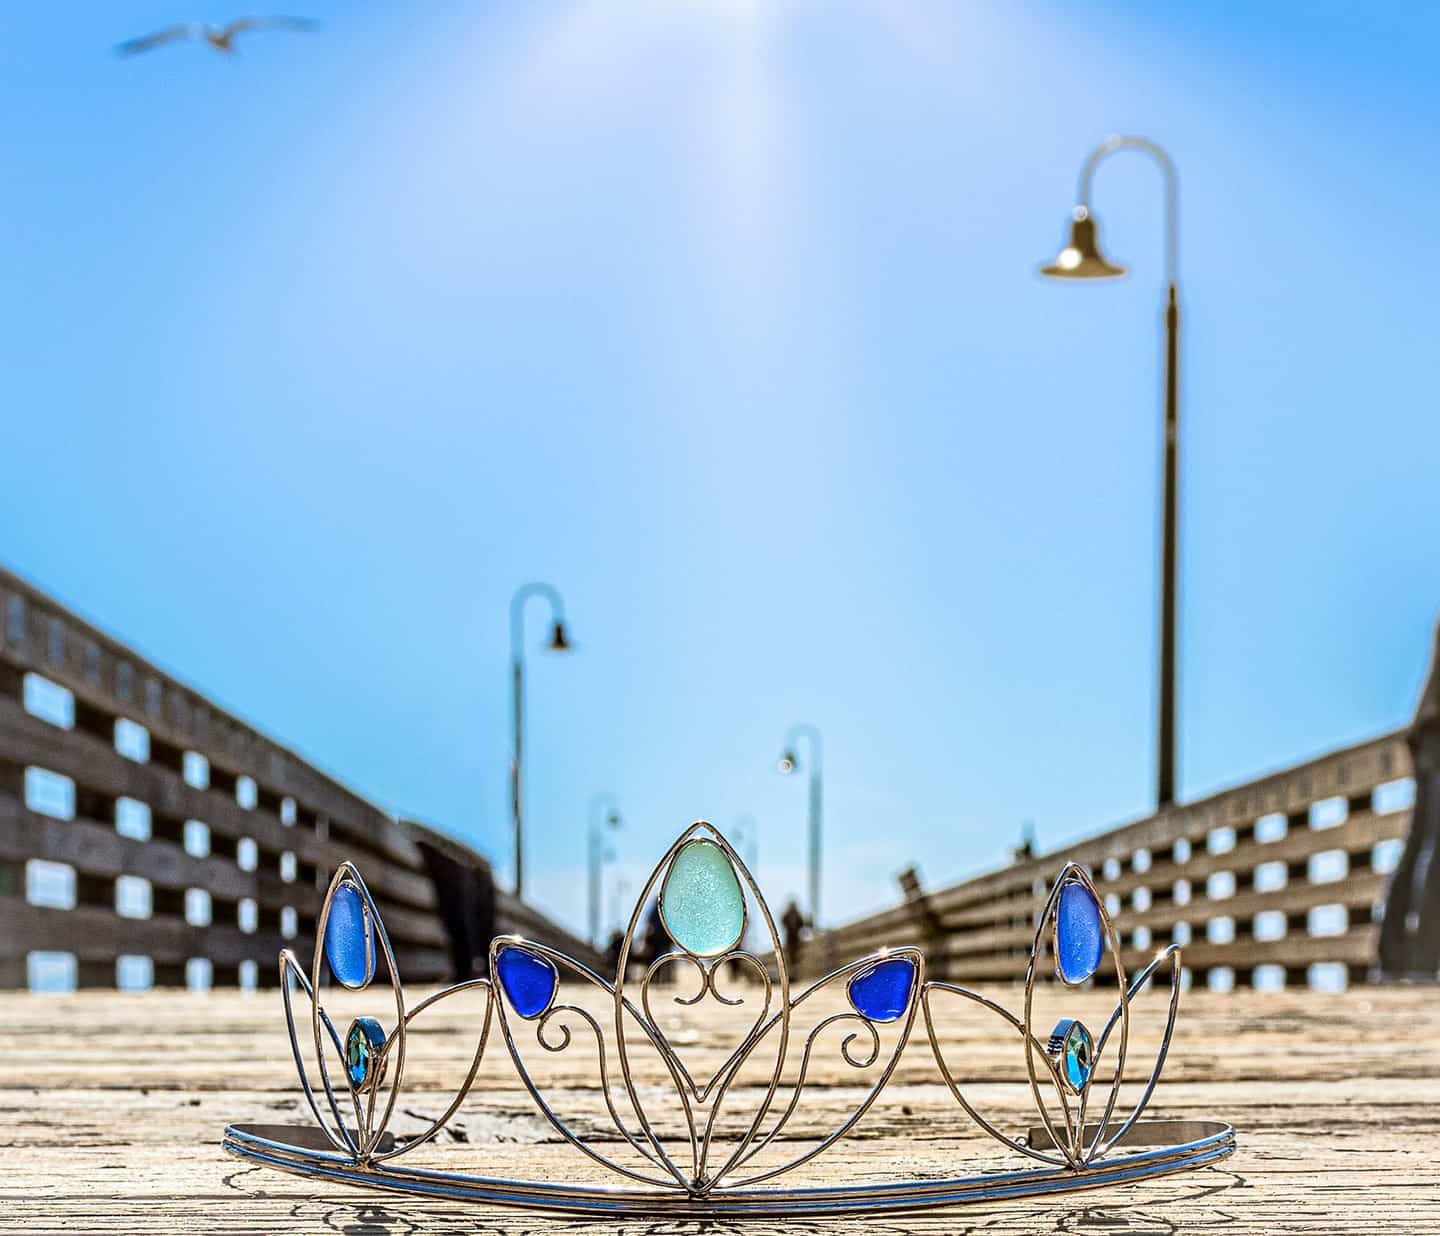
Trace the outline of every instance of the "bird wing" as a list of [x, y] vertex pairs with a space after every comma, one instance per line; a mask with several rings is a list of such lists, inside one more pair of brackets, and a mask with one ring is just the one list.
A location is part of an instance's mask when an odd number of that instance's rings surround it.
[[286, 16], [249, 16], [233, 20], [224, 30], [225, 37], [231, 38], [238, 34], [271, 30], [307, 31], [317, 29], [320, 23], [312, 19]]
[[189, 24], [181, 24], [118, 44], [115, 51], [121, 55], [133, 55], [149, 51], [173, 42], [191, 38], [196, 32], [196, 28]]

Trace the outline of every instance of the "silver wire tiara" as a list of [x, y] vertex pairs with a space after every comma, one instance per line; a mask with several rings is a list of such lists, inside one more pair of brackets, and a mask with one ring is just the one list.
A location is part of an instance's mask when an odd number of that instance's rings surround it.
[[[733, 1218], [903, 1211], [1128, 1183], [1215, 1163], [1233, 1152], [1234, 1129], [1215, 1120], [1140, 1120], [1158, 1082], [1174, 1030], [1181, 988], [1180, 951], [1171, 945], [1127, 982], [1114, 929], [1085, 869], [1070, 863], [1059, 873], [1038, 921], [1025, 973], [1023, 1016], [963, 987], [925, 978], [923, 953], [912, 947], [882, 950], [842, 966], [794, 994], [774, 920], [749, 870], [719, 831], [700, 821], [683, 832], [647, 880], [623, 938], [613, 982], [555, 949], [511, 935], [491, 942], [488, 977], [460, 982], [408, 1008], [385, 927], [357, 868], [347, 861], [335, 872], [320, 914], [309, 977], [289, 949], [280, 954], [281, 988], [291, 1047], [315, 1126], [230, 1125], [223, 1146], [233, 1156], [308, 1176], [389, 1190], [560, 1213]], [[939, 1075], [969, 1119], [998, 1142], [1041, 1166], [943, 1179], [903, 1178], [877, 1183], [792, 1187], [771, 1182], [827, 1152], [867, 1114], [894, 1074], [921, 1013]], [[471, 1093], [495, 1020], [520, 1080], [555, 1133], [619, 1182], [531, 1181], [421, 1169], [396, 1162], [443, 1131]], [[999, 1016], [1021, 1040], [1027, 1081], [1041, 1120], [1022, 1135], [1004, 1133], [976, 1109], [942, 1048], [935, 1005], [948, 996], [972, 1001]], [[468, 992], [479, 1031], [463, 1082], [438, 1117], [405, 1137], [387, 1131], [407, 1081], [407, 1041], [424, 1012]], [[670, 997], [678, 1005], [746, 1006], [738, 1044], [707, 1081], [696, 1077], [678, 1050], [685, 1028], [656, 1015], [651, 992], [670, 968], [689, 969], [699, 990]], [[837, 1128], [786, 1132], [803, 1109], [812, 1055], [828, 1030], [864, 1090]], [[1065, 1017], [1044, 1037], [1032, 1025], [1038, 979], [1052, 971], [1064, 990], [1088, 984], [1110, 956], [1119, 999], [1097, 1036], [1078, 1019]], [[1163, 968], [1169, 972], [1169, 1007], [1158, 1053], [1133, 1109], [1116, 1113], [1130, 1042], [1130, 1004]], [[393, 1025], [371, 1015], [354, 1017], [343, 1038], [320, 1001], [324, 973], [351, 993], [369, 988], [382, 963], [393, 997]], [[538, 1065], [583, 1041], [599, 1068], [586, 1085], [547, 1081]], [[634, 982], [630, 972], [652, 893], [673, 949], [653, 958]], [[756, 952], [745, 948], [753, 907], [765, 944]], [[296, 989], [309, 1004], [309, 1033], [296, 1029]], [[521, 1049], [531, 1026], [538, 1052]]]

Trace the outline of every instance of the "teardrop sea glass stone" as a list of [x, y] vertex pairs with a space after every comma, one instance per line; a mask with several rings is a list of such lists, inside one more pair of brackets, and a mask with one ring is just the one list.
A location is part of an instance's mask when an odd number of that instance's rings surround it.
[[661, 915], [667, 931], [677, 944], [688, 953], [700, 957], [718, 956], [731, 950], [741, 939], [745, 924], [745, 897], [728, 857], [718, 844], [704, 839], [689, 841], [676, 855], [667, 874], [660, 895]]
[[375, 953], [372, 925], [358, 886], [348, 880], [338, 886], [332, 899], [326, 924], [324, 946], [327, 961], [335, 979], [348, 989], [357, 990], [366, 986], [375, 974]]
[[370, 1017], [361, 1017], [353, 1021], [347, 1035], [345, 1060], [347, 1076], [352, 1088], [362, 1092], [370, 1088], [373, 1078], [375, 1062], [385, 1043], [385, 1034], [378, 1021]]
[[1094, 1061], [1093, 1041], [1087, 1029], [1077, 1020], [1072, 1023], [1064, 1043], [1063, 1054], [1063, 1065], [1067, 1081], [1077, 1093], [1083, 1090], [1089, 1081]]
[[880, 1023], [892, 1022], [900, 1018], [908, 1007], [916, 969], [913, 961], [907, 958], [891, 958], [880, 962], [852, 978], [848, 986], [849, 1000], [857, 1012], [870, 1021]]
[[549, 1007], [558, 985], [558, 973], [548, 960], [520, 947], [507, 946], [500, 949], [496, 958], [497, 977], [511, 1005], [520, 1017], [527, 1020], [537, 1017]]
[[1099, 967], [1104, 952], [1104, 934], [1099, 906], [1093, 894], [1082, 884], [1071, 881], [1062, 888], [1057, 907], [1056, 938], [1056, 959], [1061, 978], [1068, 984], [1079, 984], [1091, 977]]

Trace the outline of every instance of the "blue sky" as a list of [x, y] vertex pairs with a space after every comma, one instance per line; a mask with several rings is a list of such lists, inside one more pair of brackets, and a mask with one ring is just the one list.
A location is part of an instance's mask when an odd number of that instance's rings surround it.
[[228, 19], [225, 4], [98, 1], [8, 8], [0, 22], [0, 374], [4, 374], [0, 559], [390, 808], [435, 823], [508, 862], [506, 605], [517, 584], [547, 578], [565, 593], [579, 654], [530, 662], [529, 881], [544, 906], [582, 923], [580, 840], [592, 791], [614, 790], [628, 821], [608, 883], [638, 882], [671, 837], [693, 818], [760, 821], [760, 874], [776, 907], [803, 888], [803, 786], [773, 773], [786, 725], [803, 717], [826, 733], [827, 914], [842, 918], [891, 899], [894, 873], [916, 859], [931, 882], [992, 866], [1030, 818], [1047, 847], [1144, 813], [1151, 798], [1161, 222], [1159, 177], [1141, 158], [1116, 158], [1101, 171], [1094, 201], [1108, 247], [1134, 274], [1106, 287], [1048, 286], [1032, 273], [1059, 245], [1082, 156], [1110, 131], [1138, 131], [1167, 145], [1181, 169], [1184, 310], [1181, 787], [1188, 797], [1404, 723], [1416, 698], [1440, 601], [1440, 422], [1434, 407], [1439, 12], [1420, 5], [743, 2], [308, 4], [323, 33], [258, 37], [231, 63], [192, 45], [119, 62], [109, 45], [179, 18]]

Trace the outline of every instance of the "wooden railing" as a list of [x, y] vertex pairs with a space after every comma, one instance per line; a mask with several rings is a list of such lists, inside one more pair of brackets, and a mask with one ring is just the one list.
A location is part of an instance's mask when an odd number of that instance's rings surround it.
[[[339, 861], [358, 862], [384, 919], [405, 981], [439, 981], [451, 971], [449, 939], [435, 913], [435, 895], [415, 842], [434, 838], [420, 826], [399, 822], [8, 572], [0, 570], [0, 988], [28, 986], [38, 966], [69, 967], [78, 986], [271, 985], [278, 981], [276, 954], [288, 942], [308, 949], [326, 882]], [[498, 930], [520, 930], [589, 960], [588, 947], [509, 895], [498, 894]], [[449, 852], [469, 853], [446, 839]]]
[[931, 974], [966, 983], [1021, 979], [1048, 884], [1067, 861], [1087, 867], [1113, 916], [1127, 969], [1133, 971], [1171, 942], [1181, 942], [1188, 980], [1218, 986], [1334, 985], [1367, 980], [1376, 961], [1377, 925], [1374, 918], [1408, 830], [1411, 762], [1403, 734], [1397, 732], [1341, 751], [953, 886], [927, 893], [907, 878], [903, 904], [812, 938], [801, 951], [801, 968], [810, 972], [883, 946], [917, 944], [925, 950]]

